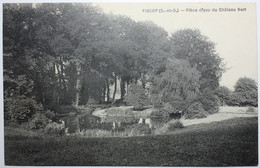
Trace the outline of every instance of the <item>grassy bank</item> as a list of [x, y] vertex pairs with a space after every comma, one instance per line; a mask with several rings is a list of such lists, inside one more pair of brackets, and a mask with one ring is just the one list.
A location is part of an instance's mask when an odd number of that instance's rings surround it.
[[71, 137], [34, 137], [11, 135], [5, 136], [5, 160], [7, 165], [85, 165], [116, 165], [121, 166], [123, 165], [132, 166], [136, 165], [141, 166], [228, 166], [254, 166], [258, 164], [258, 134], [257, 117], [251, 118], [237, 118], [209, 124], [203, 124], [191, 126], [183, 129], [168, 133], [168, 135], [149, 136], [143, 137], [119, 138], [93, 138]]

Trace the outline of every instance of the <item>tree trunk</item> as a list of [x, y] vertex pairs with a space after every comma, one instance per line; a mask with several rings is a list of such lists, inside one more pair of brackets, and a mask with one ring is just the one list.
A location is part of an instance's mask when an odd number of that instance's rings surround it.
[[135, 84], [137, 84], [138, 80], [137, 76], [136, 78], [135, 76]]
[[62, 87], [61, 76], [60, 70], [58, 65], [57, 63], [56, 68], [58, 74], [59, 88], [61, 88]]
[[125, 79], [124, 81], [121, 77], [120, 89], [121, 87], [121, 99], [123, 100], [125, 96]]
[[56, 65], [54, 61], [53, 66], [53, 75], [54, 85], [52, 99], [52, 104], [55, 108], [57, 105], [58, 103], [59, 105], [59, 99], [60, 93], [58, 85], [56, 83]]
[[107, 78], [106, 82], [107, 88], [107, 103], [111, 102], [110, 101], [110, 93], [109, 82]]
[[126, 82], [126, 94], [128, 94], [128, 90], [129, 84], [130, 83], [129, 78]]
[[113, 99], [113, 104], [115, 102], [115, 98], [117, 87], [117, 77], [115, 73], [114, 80], [114, 84], [115, 84], [114, 88]]
[[60, 70], [61, 75], [60, 73], [63, 85], [65, 91], [67, 91], [66, 82], [65, 83], [64, 72], [64, 68], [62, 59], [60, 56], [60, 60], [61, 72]]
[[77, 70], [77, 74], [76, 87], [76, 91], [75, 102], [75, 106], [78, 107], [79, 106], [80, 92], [81, 88], [80, 90], [80, 67], [78, 64], [76, 68]]
[[106, 94], [106, 83], [104, 82], [103, 90], [102, 101], [103, 102], [105, 102]]
[[146, 81], [146, 77], [144, 73], [143, 75], [142, 73], [141, 78], [142, 87], [145, 89]]
[[80, 132], [79, 118], [79, 116], [77, 114], [75, 121], [76, 119], [76, 133], [79, 134]]
[[43, 84], [39, 78], [40, 78], [39, 75], [40, 74], [36, 71], [34, 71], [34, 81], [35, 85], [34, 83], [37, 92], [36, 97], [37, 101], [42, 103], [43, 105], [44, 101], [44, 95], [43, 86], [44, 88]]

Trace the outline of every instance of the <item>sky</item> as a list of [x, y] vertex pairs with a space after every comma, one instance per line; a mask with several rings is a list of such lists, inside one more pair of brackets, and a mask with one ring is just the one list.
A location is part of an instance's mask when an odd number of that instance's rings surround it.
[[[178, 30], [186, 28], [199, 29], [203, 35], [205, 35], [216, 44], [216, 50], [228, 69], [222, 76], [220, 83], [221, 86], [225, 86], [232, 90], [237, 80], [241, 77], [247, 77], [255, 79], [257, 82], [257, 39], [256, 16], [256, 5], [253, 3], [158, 3], [155, 2], [151, 3], [98, 3], [94, 4], [101, 7], [105, 13], [121, 14], [129, 17], [136, 21], [144, 21], [149, 20], [162, 27], [170, 34], [174, 33]], [[237, 11], [239, 7], [242, 11]], [[168, 12], [159, 12], [163, 10]], [[216, 11], [212, 11], [213, 7]], [[230, 9], [227, 12], [226, 8]], [[179, 12], [173, 12], [179, 10]]]

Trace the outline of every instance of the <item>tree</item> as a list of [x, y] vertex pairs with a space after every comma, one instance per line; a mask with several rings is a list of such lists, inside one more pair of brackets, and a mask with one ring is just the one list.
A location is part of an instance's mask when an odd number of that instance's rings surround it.
[[235, 96], [240, 106], [246, 106], [248, 105], [253, 106], [257, 106], [258, 104], [258, 103], [257, 84], [255, 80], [251, 79], [252, 78], [242, 77], [244, 78], [239, 78], [234, 87], [235, 89], [233, 97]]
[[199, 97], [198, 101], [203, 105], [203, 109], [210, 114], [217, 113], [219, 111], [220, 101], [217, 95], [215, 95], [214, 91], [213, 91], [209, 89], [207, 89], [203, 90], [203, 91]]
[[252, 91], [257, 92], [257, 84], [255, 80], [250, 78], [244, 77], [243, 78], [239, 78], [234, 87], [236, 93], [237, 92], [245, 92]]
[[229, 101], [232, 91], [226, 87], [224, 86], [220, 86], [216, 89], [215, 93], [218, 97], [220, 99], [221, 105], [223, 105], [227, 104], [228, 100]]
[[[124, 16], [110, 15], [104, 14], [102, 10], [89, 4], [60, 3], [54, 4], [4, 4], [4, 37], [4, 91], [6, 100], [10, 100], [5, 108], [10, 111], [18, 109], [23, 113], [29, 105], [25, 108], [16, 101], [17, 105], [14, 109], [11, 102], [23, 97], [24, 101], [38, 106], [43, 105], [43, 110], [53, 110], [62, 105], [72, 105], [76, 106], [88, 104], [89, 100], [98, 103], [111, 103], [115, 102], [117, 87], [120, 87], [121, 99], [141, 106], [146, 96], [151, 94], [154, 101], [182, 106], [182, 102], [191, 102], [207, 89], [215, 89], [218, 85], [218, 81], [223, 71], [221, 60], [215, 52], [215, 44], [211, 42], [197, 30], [186, 29], [178, 31], [169, 39], [168, 34], [164, 29], [151, 22], [136, 22], [129, 18]], [[27, 120], [34, 115], [34, 110], [28, 110]], [[41, 115], [36, 114], [36, 120], [45, 118]], [[114, 85], [114, 93], [109, 89]]]
[[133, 75], [135, 79], [135, 83], [138, 79], [142, 83], [142, 87], [145, 88], [146, 84], [156, 68], [159, 66], [163, 59], [166, 55], [164, 52], [166, 44], [168, 41], [167, 37], [168, 33], [162, 28], [149, 21], [145, 21], [147, 22], [138, 22], [132, 27], [131, 32], [129, 39], [131, 42], [130, 53], [132, 54], [133, 64], [132, 69]]
[[[37, 50], [41, 53], [41, 57], [46, 59], [44, 60], [39, 60], [39, 55], [36, 55], [39, 61], [39, 65], [37, 65], [38, 68], [47, 71], [42, 75], [40, 75], [39, 83], [43, 83], [40, 81], [45, 81], [43, 93], [47, 102], [43, 102], [44, 106], [55, 109], [57, 105], [58, 106], [62, 104], [69, 104], [70, 100], [68, 99], [69, 87], [68, 80], [65, 73], [67, 65], [73, 50], [73, 46], [68, 33], [68, 29], [64, 25], [65, 14], [64, 9], [71, 7], [71, 4], [52, 4], [54, 5], [46, 4], [38, 4], [35, 9], [37, 11], [36, 14], [39, 20], [36, 23], [40, 26], [37, 30], [36, 36], [37, 42]], [[44, 66], [39, 66], [43, 62], [48, 63]]]
[[[38, 54], [41, 56], [36, 49], [36, 45], [37, 41], [36, 37], [36, 33], [38, 26], [36, 23], [36, 12], [32, 5], [33, 4], [6, 4], [3, 6], [4, 14], [3, 16], [4, 20], [3, 29], [4, 33], [3, 40], [4, 47], [3, 51], [4, 67], [4, 88], [5, 118], [17, 121], [20, 123], [29, 121], [30, 117], [37, 112], [42, 112], [41, 99], [42, 101], [43, 96], [42, 92], [37, 82], [38, 77], [40, 72], [35, 67], [37, 66], [37, 62], [34, 56]], [[39, 88], [38, 90], [35, 88]]]
[[221, 59], [216, 52], [215, 48], [215, 44], [209, 40], [207, 36], [202, 35], [200, 31], [196, 29], [195, 30], [191, 29], [183, 29], [185, 30], [180, 30], [175, 33], [170, 37], [169, 48], [170, 52], [172, 52], [173, 56], [180, 59], [184, 59], [189, 61], [190, 65], [195, 68], [201, 73], [200, 82], [200, 90], [202, 91], [204, 89], [209, 88], [214, 91], [219, 85], [219, 80], [221, 76], [224, 71], [224, 66]]
[[189, 99], [193, 99], [195, 97], [200, 93], [199, 90], [199, 82], [200, 74], [196, 69], [191, 67], [189, 63], [185, 60], [177, 59], [168, 59], [166, 65], [165, 71], [155, 76], [154, 82], [153, 85], [153, 99], [156, 101], [169, 102], [177, 100], [180, 101], [184, 101]]

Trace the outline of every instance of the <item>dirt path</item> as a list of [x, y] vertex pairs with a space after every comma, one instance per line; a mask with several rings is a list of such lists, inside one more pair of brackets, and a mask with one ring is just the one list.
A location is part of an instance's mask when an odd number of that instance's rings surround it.
[[220, 107], [220, 109], [219, 113], [214, 114], [210, 115], [206, 118], [198, 119], [187, 120], [183, 119], [179, 120], [183, 123], [184, 126], [194, 125], [195, 124], [209, 123], [217, 121], [221, 121], [233, 118], [240, 117], [253, 117], [258, 116], [258, 110], [256, 107], [256, 112], [246, 112], [247, 108], [245, 107]]

